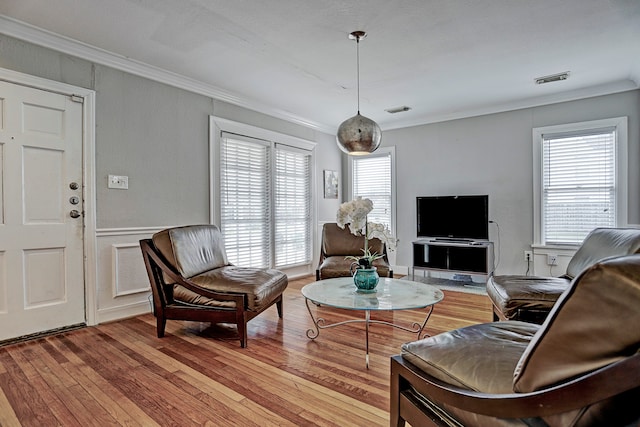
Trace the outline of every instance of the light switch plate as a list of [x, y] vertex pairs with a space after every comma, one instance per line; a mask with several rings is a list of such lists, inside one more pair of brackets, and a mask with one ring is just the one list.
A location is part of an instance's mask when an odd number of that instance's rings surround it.
[[108, 188], [117, 189], [128, 189], [128, 176], [113, 175], [109, 175], [108, 178]]

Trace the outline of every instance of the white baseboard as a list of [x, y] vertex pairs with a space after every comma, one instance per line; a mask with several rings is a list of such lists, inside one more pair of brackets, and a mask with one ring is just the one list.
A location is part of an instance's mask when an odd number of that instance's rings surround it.
[[148, 301], [126, 305], [107, 309], [98, 310], [98, 324], [133, 317], [152, 312], [151, 303]]

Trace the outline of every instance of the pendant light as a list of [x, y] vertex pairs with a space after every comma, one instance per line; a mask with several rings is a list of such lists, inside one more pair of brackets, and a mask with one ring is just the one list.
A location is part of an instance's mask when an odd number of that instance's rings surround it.
[[349, 34], [349, 38], [356, 41], [357, 53], [357, 114], [346, 120], [339, 126], [336, 138], [338, 146], [344, 152], [351, 155], [365, 155], [373, 152], [381, 145], [381, 130], [377, 123], [370, 119], [360, 114], [359, 61], [359, 41], [367, 36], [365, 31], [355, 31]]

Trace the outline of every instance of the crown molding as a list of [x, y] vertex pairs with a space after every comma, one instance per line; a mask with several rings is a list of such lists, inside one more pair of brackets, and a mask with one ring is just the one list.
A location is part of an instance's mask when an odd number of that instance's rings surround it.
[[515, 100], [511, 102], [506, 102], [483, 106], [476, 109], [467, 109], [448, 114], [441, 114], [395, 122], [386, 124], [378, 122], [383, 130], [392, 130], [461, 119], [537, 107], [601, 96], [635, 90], [640, 87], [633, 79], [625, 79], [612, 82], [605, 84], [542, 96]]
[[252, 99], [246, 98], [209, 84], [120, 55], [96, 47], [14, 19], [4, 15], [0, 15], [0, 33], [18, 39], [89, 61], [185, 90], [198, 94], [207, 96], [280, 119], [316, 130], [332, 134], [336, 129], [296, 115], [287, 111], [281, 110]]

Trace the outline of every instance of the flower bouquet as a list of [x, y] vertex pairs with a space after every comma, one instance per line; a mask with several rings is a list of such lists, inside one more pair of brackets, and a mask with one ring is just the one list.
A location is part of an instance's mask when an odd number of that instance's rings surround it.
[[342, 203], [338, 209], [336, 222], [340, 228], [344, 228], [347, 224], [352, 234], [360, 236], [364, 236], [364, 247], [362, 256], [348, 256], [347, 259], [351, 259], [358, 263], [362, 268], [372, 268], [373, 261], [382, 257], [385, 255], [370, 251], [368, 241], [372, 238], [377, 238], [384, 242], [389, 250], [394, 250], [396, 246], [397, 241], [392, 235], [388, 227], [380, 223], [371, 223], [367, 222], [367, 216], [373, 209], [373, 202], [369, 199], [359, 197], [351, 201]]

